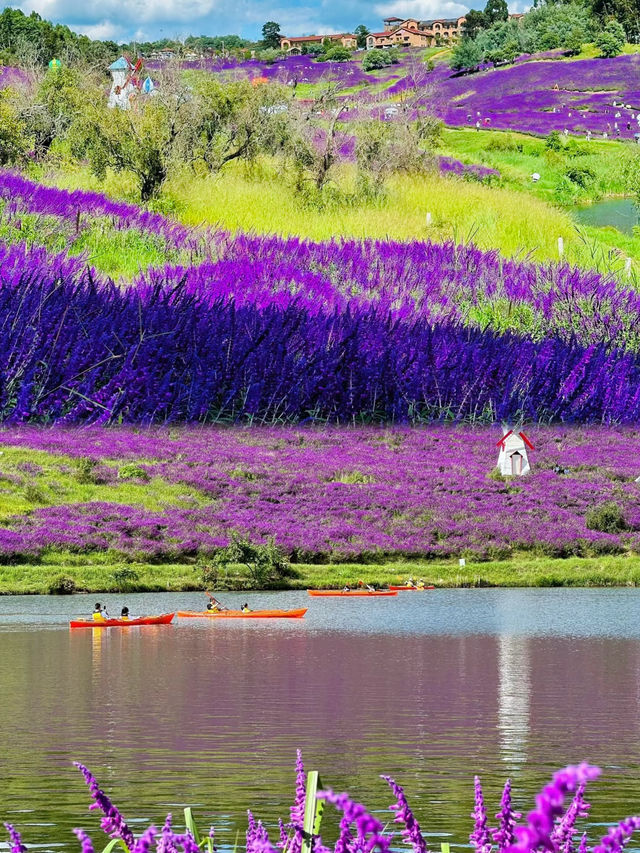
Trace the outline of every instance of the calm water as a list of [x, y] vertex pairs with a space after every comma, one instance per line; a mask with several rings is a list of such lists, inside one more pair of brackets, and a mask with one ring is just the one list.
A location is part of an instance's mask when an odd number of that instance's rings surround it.
[[[474, 771], [482, 774], [492, 812], [505, 776], [512, 776], [521, 807], [528, 808], [534, 792], [556, 767], [586, 758], [609, 769], [591, 794], [593, 820], [606, 822], [640, 810], [640, 590], [472, 590], [402, 593], [395, 599], [362, 600], [312, 599], [301, 593], [242, 595], [254, 606], [310, 606], [306, 619], [294, 622], [180, 622], [171, 626], [123, 631], [69, 631], [68, 617], [92, 610], [93, 598], [10, 597], [0, 599], [0, 778], [0, 818], [20, 825], [29, 843], [78, 849], [69, 831], [78, 824], [95, 830], [97, 817], [86, 812], [87, 792], [71, 760], [84, 760], [129, 817], [154, 822], [190, 803], [203, 823], [213, 821], [229, 845], [246, 825], [244, 813], [249, 806], [269, 823], [285, 815], [292, 795], [295, 748], [302, 747], [308, 767], [320, 769], [324, 784], [347, 790], [375, 809], [385, 809], [391, 800], [379, 773], [392, 773], [405, 787], [423, 825], [437, 839], [463, 844], [470, 829]], [[113, 614], [126, 601], [133, 614], [200, 607], [202, 595], [103, 596]], [[229, 594], [226, 601], [238, 604], [241, 596]]]
[[615, 198], [600, 201], [588, 206], [578, 208], [574, 210], [575, 217], [579, 223], [596, 227], [611, 226], [626, 234], [632, 234], [634, 226], [639, 225], [640, 215], [633, 199], [629, 198]]

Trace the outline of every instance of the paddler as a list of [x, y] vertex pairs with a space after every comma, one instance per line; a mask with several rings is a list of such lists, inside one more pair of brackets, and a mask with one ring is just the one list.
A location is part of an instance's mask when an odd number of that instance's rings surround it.
[[92, 616], [94, 622], [105, 622], [109, 618], [106, 610], [106, 606], [104, 609], [98, 601], [95, 605], [94, 610]]
[[124, 606], [121, 611], [120, 621], [130, 621], [129, 611], [128, 607]]
[[247, 602], [245, 602], [241, 607], [241, 612], [246, 613], [251, 612], [251, 610], [249, 607]]
[[229, 609], [225, 606], [214, 597], [210, 595], [210, 599], [207, 605], [207, 610], [214, 613], [218, 612], [222, 612]]

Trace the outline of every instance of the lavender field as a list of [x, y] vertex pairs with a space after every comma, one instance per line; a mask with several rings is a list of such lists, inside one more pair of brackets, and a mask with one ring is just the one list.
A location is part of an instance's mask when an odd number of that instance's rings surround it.
[[[227, 542], [232, 531], [260, 542], [272, 536], [297, 561], [383, 560], [388, 557], [446, 558], [461, 555], [504, 559], [519, 551], [558, 557], [621, 553], [640, 549], [640, 494], [637, 449], [639, 435], [636, 429], [533, 429], [532, 475], [512, 482], [490, 476], [496, 463], [499, 429], [437, 428], [405, 429], [258, 428], [86, 429], [79, 430], [14, 427], [0, 432], [2, 489], [5, 496], [17, 491], [40, 493], [39, 504], [20, 514], [3, 513], [0, 552], [4, 561], [37, 558], [49, 550], [99, 552], [110, 550], [141, 560], [174, 561], [211, 554]], [[126, 505], [116, 490], [125, 475], [152, 494], [170, 485], [182, 487], [181, 505], [146, 509], [139, 503]], [[100, 500], [86, 502], [61, 485], [78, 460], [91, 459], [92, 471], [101, 485]], [[623, 510], [620, 522], [608, 532], [589, 528], [588, 510], [613, 502]], [[46, 452], [30, 465], [15, 455], [25, 450]]]

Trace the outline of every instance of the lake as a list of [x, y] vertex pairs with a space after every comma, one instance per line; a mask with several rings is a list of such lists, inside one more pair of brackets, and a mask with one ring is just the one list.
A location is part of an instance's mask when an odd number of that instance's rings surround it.
[[633, 228], [639, 224], [640, 219], [638, 209], [633, 198], [610, 198], [596, 202], [589, 206], [573, 208], [573, 212], [577, 221], [581, 224], [598, 227], [611, 226], [626, 234], [633, 234]]
[[113, 615], [125, 602], [133, 614], [202, 608], [205, 596], [194, 593], [58, 597], [0, 597], [0, 682], [3, 688], [0, 721], [0, 818], [20, 826], [30, 847], [79, 849], [70, 829], [82, 825], [100, 839], [96, 814], [87, 812], [88, 793], [72, 760], [84, 761], [133, 824], [161, 821], [168, 810], [178, 819], [184, 805], [193, 805], [201, 827], [214, 822], [223, 848], [245, 829], [247, 807], [270, 824], [287, 815], [294, 788], [295, 749], [302, 748], [307, 768], [319, 769], [324, 784], [345, 791], [383, 814], [392, 799], [379, 773], [395, 775], [435, 845], [444, 839], [463, 846], [470, 831], [474, 772], [482, 775], [490, 814], [497, 812], [501, 784], [511, 776], [517, 805], [526, 811], [536, 790], [558, 766], [587, 759], [607, 770], [588, 796], [594, 822], [613, 821], [640, 810], [640, 590], [468, 590], [401, 593], [396, 599], [311, 599], [302, 592], [221, 594], [231, 606], [247, 599], [253, 608], [309, 606], [306, 619], [289, 622], [182, 620], [170, 626], [123, 630], [68, 630], [69, 617], [92, 611], [94, 597], [106, 602]]

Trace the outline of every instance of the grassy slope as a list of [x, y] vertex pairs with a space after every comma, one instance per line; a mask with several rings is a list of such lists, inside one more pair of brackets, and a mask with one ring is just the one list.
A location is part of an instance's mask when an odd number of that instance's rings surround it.
[[[539, 261], [557, 260], [557, 238], [563, 237], [567, 261], [588, 267], [599, 265], [610, 269], [611, 259], [601, 257], [608, 247], [594, 228], [577, 230], [570, 215], [532, 194], [507, 187], [492, 186], [436, 174], [417, 176], [398, 175], [389, 181], [387, 199], [377, 204], [342, 206], [323, 210], [304, 206], [293, 198], [286, 179], [277, 167], [267, 163], [251, 171], [236, 165], [220, 175], [195, 178], [190, 174], [175, 178], [167, 184], [164, 202], [185, 224], [198, 225], [206, 223], [228, 229], [301, 236], [321, 240], [338, 236], [350, 238], [430, 239], [441, 241], [473, 242], [482, 248], [500, 250], [505, 256], [528, 255]], [[102, 186], [83, 169], [55, 174], [52, 179], [59, 187], [100, 189], [116, 197], [132, 197], [134, 187], [126, 177], [111, 175]], [[426, 215], [432, 213], [432, 225], [427, 227]], [[522, 183], [526, 164], [519, 164]], [[349, 186], [350, 175], [344, 174], [344, 185]], [[636, 249], [635, 241], [629, 240], [629, 249]], [[636, 255], [640, 260], [639, 240]]]

